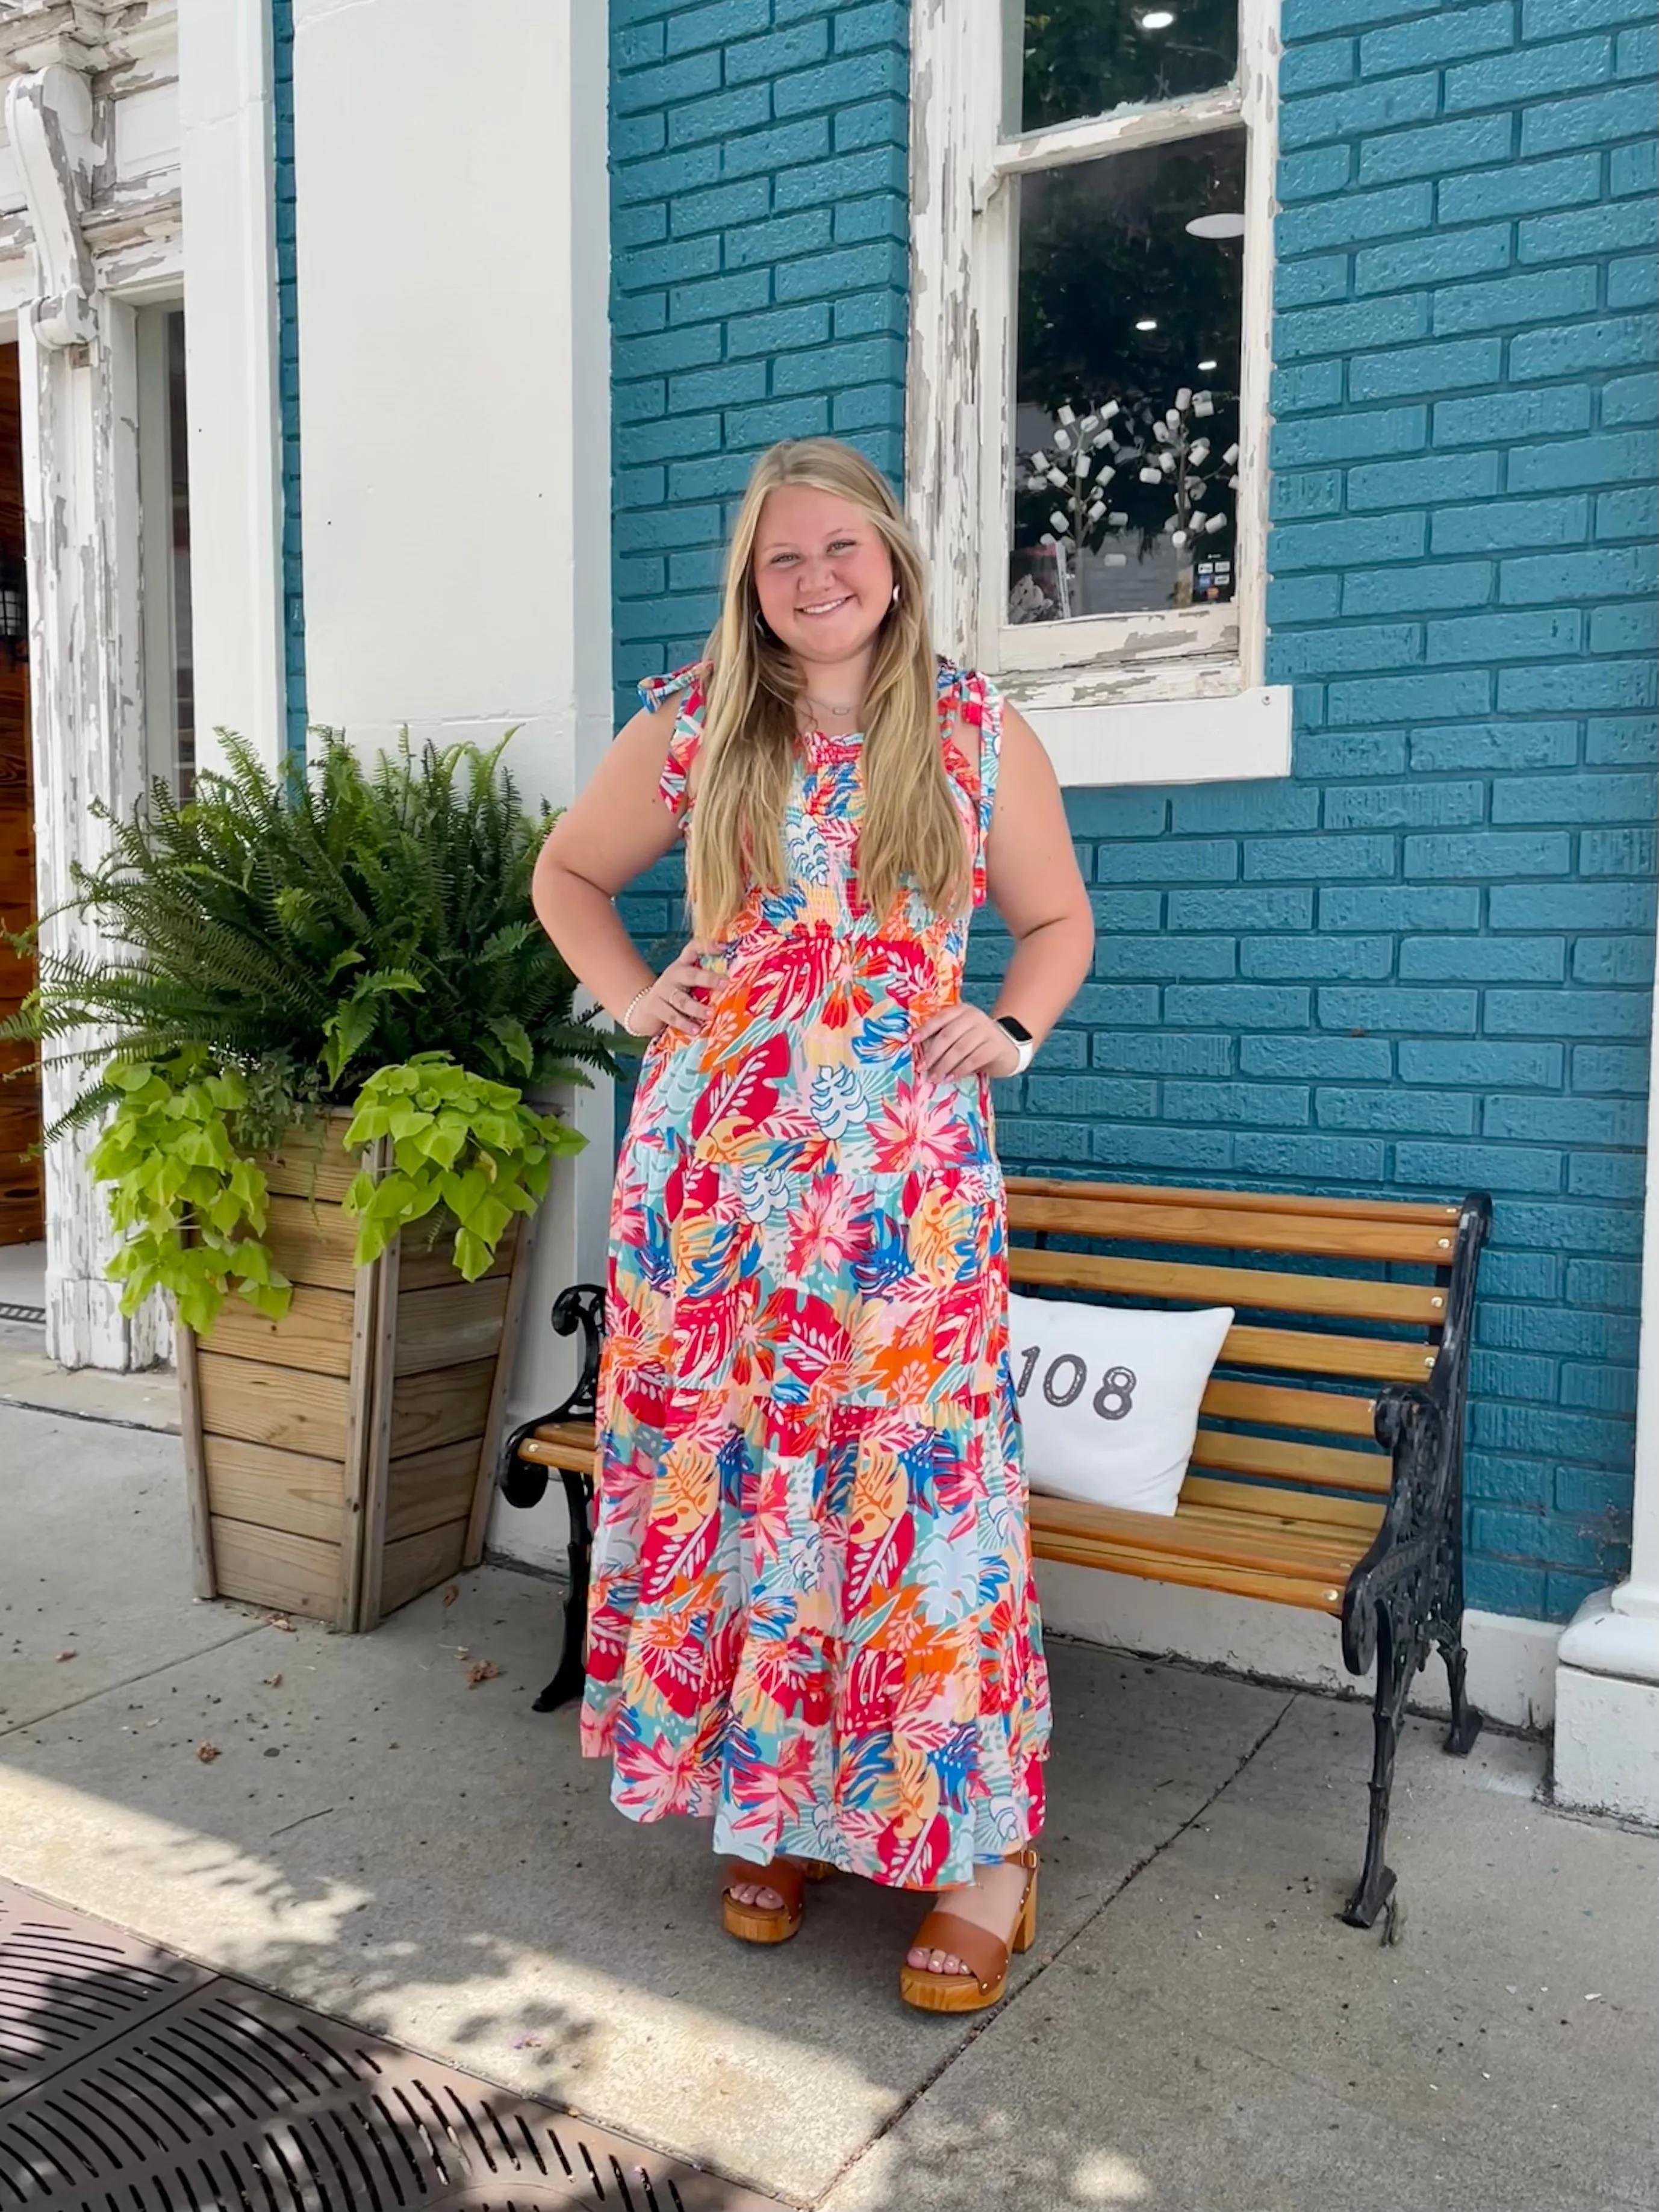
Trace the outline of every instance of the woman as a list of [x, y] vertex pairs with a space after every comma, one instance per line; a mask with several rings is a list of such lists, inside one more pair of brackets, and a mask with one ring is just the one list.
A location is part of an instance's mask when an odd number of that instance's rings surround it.
[[[613, 1800], [633, 1819], [712, 1814], [716, 1849], [734, 1855], [722, 1901], [729, 1931], [765, 1943], [796, 1932], [806, 1875], [831, 1868], [950, 1897], [921, 1928], [900, 1978], [906, 1998], [929, 2010], [975, 2010], [1000, 1997], [1010, 1951], [1031, 1941], [1048, 1710], [1006, 1345], [1006, 1219], [988, 1085], [1023, 1068], [1089, 969], [1093, 927], [1052, 769], [1033, 732], [984, 679], [933, 658], [918, 554], [886, 482], [852, 448], [815, 439], [775, 447], [757, 464], [732, 534], [720, 617], [703, 664], [641, 685], [646, 702], [550, 836], [536, 872], [536, 910], [581, 981], [630, 1033], [650, 1039], [617, 1174], [599, 1405], [599, 1481], [582, 1748], [614, 1759]], [[685, 831], [694, 939], [660, 975], [642, 963], [612, 902]], [[988, 891], [1017, 940], [993, 1016], [960, 996], [969, 917]]]

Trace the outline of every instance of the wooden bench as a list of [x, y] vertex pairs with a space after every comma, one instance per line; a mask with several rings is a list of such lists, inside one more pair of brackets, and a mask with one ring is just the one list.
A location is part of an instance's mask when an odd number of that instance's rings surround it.
[[[1410, 1684], [1436, 1648], [1446, 1662], [1452, 1712], [1446, 1750], [1466, 1754], [1482, 1724], [1466, 1692], [1462, 1638], [1462, 1467], [1470, 1326], [1479, 1261], [1491, 1219], [1486, 1196], [1438, 1205], [1009, 1177], [1010, 1277], [1021, 1291], [1090, 1296], [1136, 1306], [1232, 1305], [1237, 1313], [1203, 1401], [1199, 1435], [1175, 1516], [1165, 1518], [1031, 1494], [1030, 1528], [1037, 1557], [1322, 1611], [1340, 1620], [1343, 1660], [1356, 1675], [1376, 1665], [1373, 1757], [1364, 1869], [1342, 1917], [1370, 1927], [1395, 1887], [1383, 1858], [1396, 1743]], [[507, 1439], [499, 1480], [511, 1503], [533, 1504], [556, 1472], [569, 1500], [571, 1590], [561, 1664], [536, 1707], [549, 1711], [581, 1691], [602, 1291], [580, 1285], [563, 1292], [553, 1310], [556, 1330], [583, 1332], [583, 1373], [567, 1401]]]

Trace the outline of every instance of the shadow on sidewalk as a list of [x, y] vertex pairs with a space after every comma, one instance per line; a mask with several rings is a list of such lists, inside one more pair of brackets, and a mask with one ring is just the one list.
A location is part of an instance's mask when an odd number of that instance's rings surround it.
[[[1394, 1852], [1412, 1923], [1395, 1952], [1335, 1921], [1360, 1848], [1368, 1720], [1364, 1709], [1055, 1640], [1056, 1727], [1038, 1942], [989, 2019], [929, 2019], [897, 2002], [896, 1969], [923, 1903], [843, 1879], [814, 1890], [798, 1938], [758, 1954], [721, 1933], [707, 1827], [683, 1821], [636, 1828], [610, 1807], [608, 1769], [578, 1758], [574, 1713], [529, 1711], [557, 1644], [558, 1593], [539, 1579], [487, 1567], [355, 1640], [188, 1599], [185, 1513], [173, 1441], [6, 1412], [20, 1539], [0, 1574], [0, 1617], [28, 1703], [1, 1686], [0, 1871], [222, 1970], [826, 2212], [1264, 2203], [1325, 2210], [1345, 2174], [1400, 2173], [1390, 2208], [1446, 2201], [1431, 2175], [1504, 2174], [1504, 2212], [1567, 2203], [1594, 2179], [1630, 2205], [1650, 2203], [1633, 2110], [1652, 2068], [1632, 2037], [1653, 1996], [1634, 1938], [1657, 1853], [1644, 1840], [1560, 1820], [1534, 1803], [1540, 1750], [1494, 1735], [1466, 1765], [1441, 1758], [1434, 1724], [1413, 1725], [1403, 1745]], [[1504, 1987], [1559, 1984], [1583, 1979], [1565, 2034]], [[71, 1626], [80, 1637], [76, 1695], [52, 1654]]]

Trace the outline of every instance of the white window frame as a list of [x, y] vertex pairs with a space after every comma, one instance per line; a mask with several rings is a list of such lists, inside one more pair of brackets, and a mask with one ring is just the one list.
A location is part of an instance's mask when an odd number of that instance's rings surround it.
[[[939, 642], [995, 677], [1035, 724], [1066, 783], [1095, 784], [1283, 775], [1289, 770], [1290, 691], [1263, 681], [1279, 0], [1240, 0], [1239, 72], [1234, 85], [1181, 100], [1116, 110], [1048, 130], [1006, 137], [1001, 127], [1005, 44], [1002, 0], [912, 0], [912, 262], [906, 480], [910, 511], [930, 565], [932, 617]], [[1016, 294], [1015, 178], [1243, 124], [1247, 138], [1235, 600], [1231, 603], [1019, 627], [1005, 622], [1011, 507]]]

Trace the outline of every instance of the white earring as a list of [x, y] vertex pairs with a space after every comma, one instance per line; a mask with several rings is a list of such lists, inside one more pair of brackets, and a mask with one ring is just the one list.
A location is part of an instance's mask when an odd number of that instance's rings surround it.
[[896, 583], [893, 588], [891, 598], [891, 604], [896, 605], [899, 602], [901, 596], [901, 586]]

